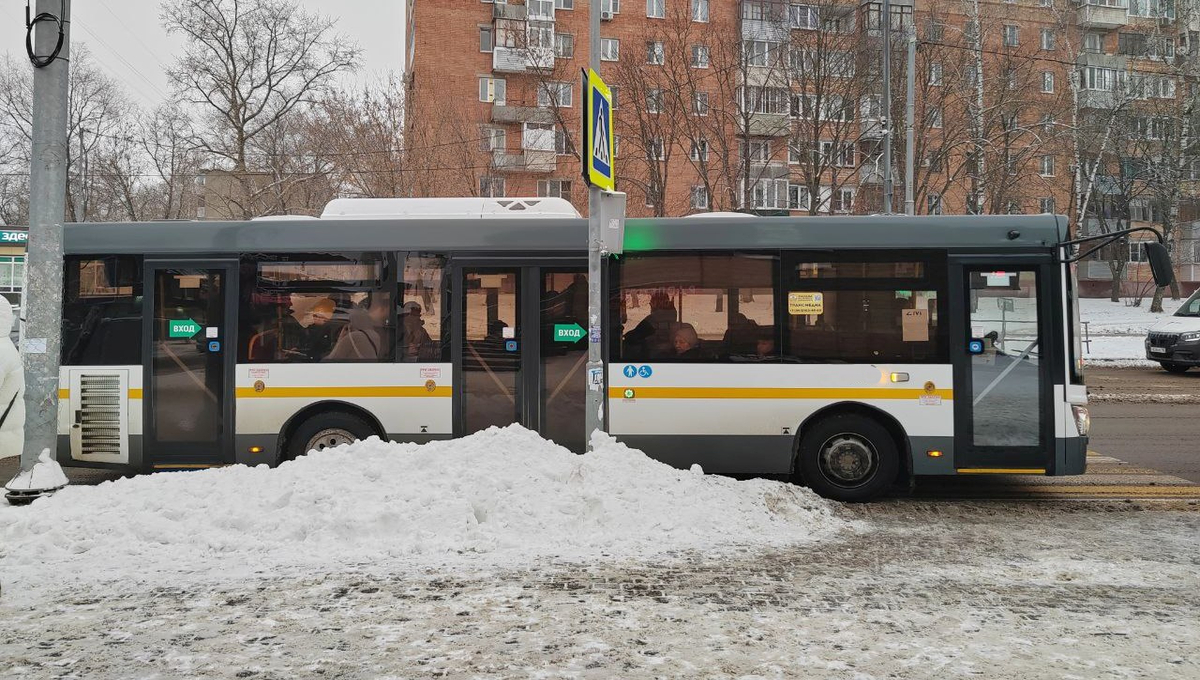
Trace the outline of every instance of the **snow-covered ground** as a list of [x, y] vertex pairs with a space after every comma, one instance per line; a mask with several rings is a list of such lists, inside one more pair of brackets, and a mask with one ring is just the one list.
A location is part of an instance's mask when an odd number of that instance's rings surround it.
[[1127, 305], [1124, 300], [1114, 303], [1107, 299], [1084, 298], [1080, 300], [1080, 312], [1081, 322], [1087, 322], [1087, 331], [1091, 341], [1085, 348], [1084, 356], [1085, 362], [1103, 362], [1109, 365], [1134, 366], [1158, 366], [1145, 358], [1144, 341], [1149, 328], [1160, 320], [1174, 313], [1184, 300], [1175, 301], [1168, 298], [1163, 300], [1164, 313], [1149, 313], [1150, 299], [1146, 297], [1138, 307]]
[[276, 469], [242, 468], [155, 475], [66, 490], [22, 508], [0, 507], [0, 678], [346, 677], [583, 678], [642, 677], [794, 678], [997, 677], [1015, 678], [1200, 678], [1200, 512], [1141, 512], [1120, 506], [892, 502], [865, 507], [841, 506], [779, 481], [741, 481], [670, 468], [606, 439], [595, 453], [577, 457], [517, 426], [417, 447], [370, 441], [303, 458]]

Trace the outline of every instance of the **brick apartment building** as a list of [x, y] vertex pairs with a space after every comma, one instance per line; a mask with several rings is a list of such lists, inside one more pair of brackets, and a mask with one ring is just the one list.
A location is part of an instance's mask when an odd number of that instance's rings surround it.
[[[1164, 0], [1036, 0], [897, 0], [892, 4], [894, 210], [904, 209], [904, 110], [905, 34], [911, 26], [917, 35], [914, 192], [916, 213], [1078, 212], [1087, 195], [1086, 231], [1153, 223], [1165, 210], [1179, 220], [1178, 206], [1192, 191], [1190, 175], [1181, 196], [1145, 190], [1146, 182], [1103, 179], [1124, 173], [1129, 141], [1169, 136], [1161, 129], [1180, 119], [1191, 92], [1189, 59], [1170, 54], [1194, 54], [1196, 18]], [[615, 89], [618, 188], [628, 193], [630, 215], [678, 215], [709, 210], [752, 210], [764, 214], [872, 213], [882, 208], [882, 103], [880, 3], [837, 0], [602, 0], [602, 76]], [[586, 192], [579, 176], [579, 73], [588, 62], [588, 0], [407, 0], [407, 86], [410, 164], [424, 171], [427, 195], [563, 196], [586, 208]], [[1180, 225], [1174, 233], [1181, 263], [1200, 260], [1191, 224]], [[1114, 255], [1107, 251], [1082, 272], [1100, 282]], [[1137, 247], [1126, 249], [1132, 264], [1117, 276], [1138, 278]], [[1163, 155], [1142, 147], [1147, 159]], [[1195, 280], [1194, 266], [1180, 278]]]

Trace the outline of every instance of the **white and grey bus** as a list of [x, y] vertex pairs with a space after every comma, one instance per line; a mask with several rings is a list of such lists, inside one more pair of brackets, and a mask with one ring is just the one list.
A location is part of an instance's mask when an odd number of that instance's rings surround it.
[[[586, 221], [561, 199], [334, 200], [321, 218], [210, 222], [67, 224], [59, 460], [64, 465], [147, 471], [286, 461], [314, 450], [369, 436], [418, 442], [462, 436], [495, 425], [520, 424], [578, 452], [584, 448], [585, 365], [587, 352]], [[1012, 216], [630, 219], [625, 254], [605, 261], [606, 427], [614, 436], [667, 463], [721, 473], [788, 474], [832, 498], [862, 501], [917, 476], [992, 473], [1078, 474], [1084, 472], [1088, 424], [1072, 275], [1065, 257], [1065, 217]]]

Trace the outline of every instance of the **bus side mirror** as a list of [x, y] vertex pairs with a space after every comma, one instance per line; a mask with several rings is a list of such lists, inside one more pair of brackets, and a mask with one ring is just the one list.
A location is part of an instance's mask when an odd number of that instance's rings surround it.
[[1165, 287], [1171, 285], [1174, 280], [1169, 252], [1164, 245], [1156, 241], [1150, 241], [1143, 244], [1155, 283], [1159, 287]]

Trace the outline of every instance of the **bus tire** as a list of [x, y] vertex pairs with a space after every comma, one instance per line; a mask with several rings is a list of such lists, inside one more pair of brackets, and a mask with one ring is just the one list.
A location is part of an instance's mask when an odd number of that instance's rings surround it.
[[330, 411], [312, 416], [300, 424], [289, 438], [287, 444], [287, 459], [292, 460], [298, 458], [314, 450], [318, 451], [364, 439], [377, 434], [369, 423], [354, 415], [340, 411]]
[[1170, 362], [1160, 362], [1163, 369], [1170, 373], [1177, 374], [1181, 374], [1187, 372], [1191, 366]]
[[865, 502], [881, 496], [896, 480], [899, 468], [899, 453], [897, 445], [889, 431], [876, 420], [855, 414], [843, 413], [822, 419], [806, 430], [800, 441], [796, 466], [800, 480], [821, 496], [843, 502]]

